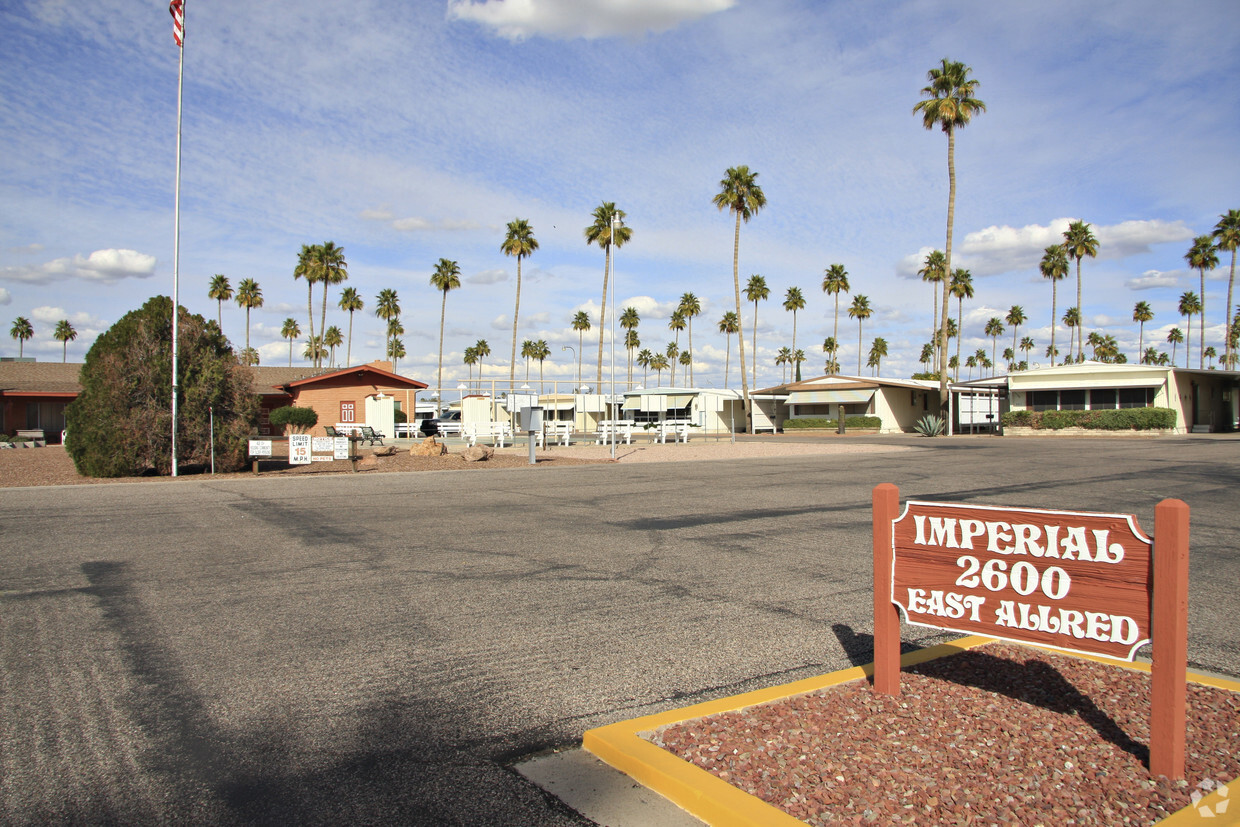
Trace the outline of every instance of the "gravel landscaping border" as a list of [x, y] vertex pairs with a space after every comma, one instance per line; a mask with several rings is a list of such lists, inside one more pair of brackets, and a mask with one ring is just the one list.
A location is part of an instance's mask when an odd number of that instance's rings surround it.
[[[726, 799], [735, 816], [730, 823], [900, 824], [1151, 825], [1195, 803], [1220, 784], [1232, 784], [1240, 770], [1240, 684], [1190, 676], [1185, 781], [1151, 780], [1147, 767], [1149, 728], [1149, 672], [984, 638], [967, 638], [936, 649], [950, 656], [929, 658], [930, 649], [904, 657], [900, 697], [877, 695], [859, 667], [819, 679], [809, 692], [805, 682], [616, 725], [646, 740], [680, 767], [635, 749], [652, 769], [643, 778], [611, 753], [615, 734], [587, 735], [586, 748], [694, 812], [690, 787], [699, 786], [701, 795]], [[759, 806], [744, 812], [744, 798]], [[719, 795], [722, 781], [734, 791]]]

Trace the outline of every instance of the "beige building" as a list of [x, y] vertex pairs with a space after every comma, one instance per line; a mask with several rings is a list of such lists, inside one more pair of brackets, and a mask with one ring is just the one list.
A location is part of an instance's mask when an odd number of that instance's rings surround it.
[[785, 420], [802, 418], [832, 418], [865, 415], [880, 418], [880, 433], [911, 433], [916, 422], [928, 413], [938, 413], [937, 384], [921, 380], [896, 380], [838, 375], [828, 375], [759, 390], [751, 394], [754, 405], [754, 432], [782, 430]]

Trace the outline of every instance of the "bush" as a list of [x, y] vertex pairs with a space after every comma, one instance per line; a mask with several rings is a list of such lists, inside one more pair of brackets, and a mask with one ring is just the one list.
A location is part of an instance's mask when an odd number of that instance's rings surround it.
[[287, 427], [291, 427], [294, 433], [304, 433], [317, 424], [318, 418], [316, 411], [309, 407], [286, 406], [272, 410], [269, 416], [269, 421], [271, 425], [281, 429], [282, 434]]
[[[801, 429], [825, 429], [838, 430], [838, 419], [804, 417], [785, 420], [782, 424], [785, 431]], [[845, 424], [846, 428], [867, 429], [880, 429], [882, 424], [881, 418], [876, 416], [856, 415], [846, 416]]]
[[927, 414], [914, 424], [914, 431], [922, 436], [931, 437], [935, 437], [941, 435], [945, 432], [945, 424], [942, 418], [933, 414]]
[[1176, 414], [1173, 409], [1156, 407], [1107, 410], [1019, 411], [1010, 411], [1003, 416], [1003, 426], [1018, 427], [1030, 427], [1034, 429], [1059, 430], [1070, 427], [1077, 427], [1085, 429], [1115, 431], [1132, 430], [1136, 431], [1173, 429], [1176, 424]]
[[[151, 473], [166, 475], [171, 473], [171, 341], [172, 301], [160, 295], [123, 317], [91, 345], [80, 373], [82, 392], [66, 409], [67, 449], [80, 474], [97, 477], [136, 476]], [[209, 408], [214, 410], [214, 446], [217, 465], [229, 471], [242, 467], [247, 457], [246, 439], [256, 422], [258, 403], [250, 370], [240, 365], [228, 342], [216, 325], [179, 308], [178, 411], [177, 451], [179, 465], [208, 465], [212, 454]]]

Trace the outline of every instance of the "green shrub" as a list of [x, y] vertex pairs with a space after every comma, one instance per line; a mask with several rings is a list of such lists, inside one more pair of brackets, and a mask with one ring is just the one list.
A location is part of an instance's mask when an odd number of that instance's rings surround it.
[[1108, 410], [1050, 410], [1041, 412], [1024, 410], [1010, 411], [1003, 416], [1003, 425], [1011, 427], [1030, 427], [1034, 429], [1058, 430], [1073, 427], [1095, 430], [1119, 431], [1130, 430], [1162, 430], [1175, 428], [1177, 415], [1173, 409], [1156, 407]]
[[[801, 429], [829, 429], [834, 430], [838, 429], [838, 419], [804, 417], [785, 420], [782, 424], [785, 431]], [[863, 415], [848, 415], [845, 422], [846, 428], [867, 429], [881, 429], [882, 422], [880, 417]]]
[[923, 436], [930, 437], [935, 437], [945, 433], [945, 424], [942, 418], [933, 414], [927, 414], [915, 423], [914, 428], [915, 432]]
[[286, 427], [290, 427], [294, 433], [304, 433], [317, 424], [318, 417], [314, 409], [306, 407], [288, 406], [272, 410], [269, 416], [269, 423], [283, 432]]
[[[67, 438], [66, 447], [80, 474], [97, 477], [139, 476], [148, 473], [166, 475], [171, 472], [171, 360], [172, 300], [160, 295], [126, 315], [95, 340], [80, 371], [81, 393], [66, 409]], [[207, 465], [212, 457], [210, 410], [214, 412], [214, 452], [217, 466], [230, 471], [241, 467], [246, 460], [247, 438], [257, 418], [258, 398], [253, 392], [252, 371], [241, 365], [218, 327], [181, 307], [178, 316], [179, 327], [177, 465]]]

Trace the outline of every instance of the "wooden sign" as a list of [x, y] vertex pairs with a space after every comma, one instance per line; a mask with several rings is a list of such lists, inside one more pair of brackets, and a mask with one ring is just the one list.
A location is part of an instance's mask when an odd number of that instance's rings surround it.
[[1068, 650], [1132, 660], [1138, 648], [1150, 641], [1151, 541], [1138, 527], [1132, 515], [1008, 508], [910, 501], [892, 527], [894, 551], [890, 600], [903, 608], [907, 622]]

